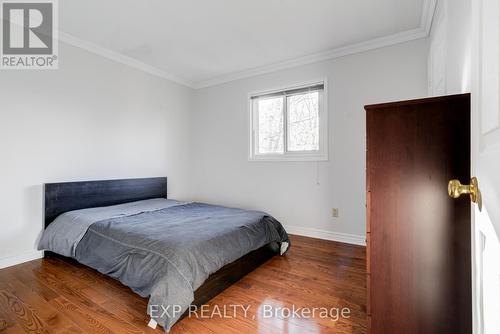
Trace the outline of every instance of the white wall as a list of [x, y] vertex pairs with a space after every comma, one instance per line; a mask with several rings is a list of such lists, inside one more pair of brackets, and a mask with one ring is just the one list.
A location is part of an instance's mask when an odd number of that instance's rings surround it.
[[438, 0], [435, 13], [430, 37], [429, 62], [429, 95], [443, 95], [470, 92], [471, 84], [472, 52], [471, 14], [472, 10], [471, 0]]
[[177, 198], [188, 198], [189, 173], [186, 167], [189, 162], [189, 115], [192, 99], [192, 90], [144, 73], [76, 48], [61, 44], [59, 70], [47, 71], [0, 71], [0, 82], [0, 267], [36, 256], [35, 242], [42, 229], [42, 183], [76, 180], [163, 176], [169, 176], [169, 194]]
[[[289, 231], [337, 239], [363, 242], [365, 231], [365, 116], [363, 106], [367, 104], [427, 96], [427, 66], [428, 40], [419, 40], [390, 47], [250, 78], [196, 91], [193, 115], [193, 181], [194, 199], [203, 201], [268, 211], [288, 227]], [[329, 130], [329, 162], [248, 162], [248, 92], [277, 88], [326, 77], [328, 82]], [[339, 218], [331, 218], [332, 207], [339, 208]], [[316, 185], [316, 176], [321, 184]]]

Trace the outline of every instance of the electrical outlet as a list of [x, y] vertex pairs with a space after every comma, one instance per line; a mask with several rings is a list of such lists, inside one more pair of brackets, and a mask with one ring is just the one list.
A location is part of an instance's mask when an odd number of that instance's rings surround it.
[[333, 217], [337, 218], [339, 215], [338, 208], [332, 208], [332, 217]]

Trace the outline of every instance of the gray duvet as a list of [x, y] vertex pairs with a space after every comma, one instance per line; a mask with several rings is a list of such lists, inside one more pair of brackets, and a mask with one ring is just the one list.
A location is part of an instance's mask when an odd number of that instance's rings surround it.
[[282, 243], [282, 251], [285, 251], [289, 243], [287, 234], [280, 223], [272, 217], [262, 212], [230, 208], [199, 203], [188, 203], [162, 199], [155, 199], [104, 208], [78, 210], [61, 215], [45, 230], [39, 244], [39, 249], [48, 250], [64, 255], [73, 257], [80, 262], [117, 279], [143, 297], [149, 297], [148, 314], [168, 331], [194, 300], [194, 292], [212, 273], [252, 251], [272, 242]]

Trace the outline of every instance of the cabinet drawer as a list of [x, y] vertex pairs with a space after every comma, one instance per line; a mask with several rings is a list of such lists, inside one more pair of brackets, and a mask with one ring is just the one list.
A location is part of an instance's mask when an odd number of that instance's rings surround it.
[[366, 196], [366, 232], [369, 233], [371, 232], [371, 191], [367, 191]]
[[371, 274], [371, 233], [367, 233], [366, 236], [366, 270], [367, 274]]
[[371, 316], [371, 275], [369, 274], [366, 275], [367, 285], [367, 302], [366, 307], [368, 317], [369, 316]]

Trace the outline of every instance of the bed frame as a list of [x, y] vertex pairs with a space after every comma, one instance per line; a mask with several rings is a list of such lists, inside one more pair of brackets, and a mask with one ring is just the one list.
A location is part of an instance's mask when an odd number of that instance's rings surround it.
[[[44, 197], [45, 209], [44, 222], [46, 227], [59, 215], [68, 211], [94, 207], [107, 206], [154, 198], [167, 198], [167, 177], [157, 177], [155, 178], [129, 179], [58, 183], [49, 183], [44, 185]], [[279, 244], [271, 243], [261, 248], [253, 251], [232, 263], [228, 264], [212, 275], [195, 292], [193, 305], [200, 306], [206, 303], [218, 294], [274, 256], [279, 254]], [[70, 262], [75, 260], [50, 252], [46, 251], [44, 257], [55, 257]]]

